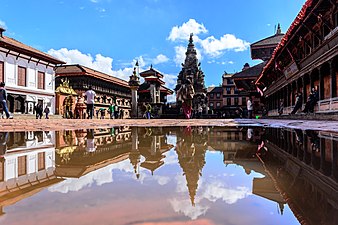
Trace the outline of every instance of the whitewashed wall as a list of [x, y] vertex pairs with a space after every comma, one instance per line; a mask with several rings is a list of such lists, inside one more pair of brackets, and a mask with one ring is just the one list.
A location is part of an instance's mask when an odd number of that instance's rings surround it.
[[[27, 56], [20, 55], [17, 60], [16, 57], [10, 54], [6, 57], [6, 53], [0, 52], [0, 61], [4, 61], [4, 73], [5, 77], [6, 87], [16, 90], [12, 91], [9, 91], [9, 93], [18, 94], [22, 94], [27, 96], [27, 100], [36, 102], [39, 100], [43, 100], [44, 104], [44, 108], [47, 104], [50, 108], [51, 114], [54, 114], [55, 110], [55, 101], [54, 97], [55, 83], [54, 78], [55, 74], [54, 67], [55, 65], [51, 64], [47, 66], [42, 63], [30, 62], [26, 59], [31, 57]], [[27, 87], [18, 86], [18, 66], [25, 67], [27, 72]], [[38, 89], [38, 72], [45, 72], [45, 90]], [[34, 107], [33, 103], [28, 104], [28, 110]], [[1, 47], [0, 50], [9, 51]], [[32, 111], [29, 113], [33, 113], [33, 109]]]

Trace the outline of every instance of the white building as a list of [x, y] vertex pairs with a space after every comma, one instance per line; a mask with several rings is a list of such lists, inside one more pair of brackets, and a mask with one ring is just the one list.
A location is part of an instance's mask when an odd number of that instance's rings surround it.
[[8, 93], [8, 108], [11, 113], [30, 114], [34, 114], [34, 105], [38, 103], [42, 103], [44, 107], [49, 105], [51, 113], [55, 113], [54, 86], [54, 75], [55, 77], [54, 67], [58, 64], [63, 64], [65, 63], [49, 55], [22, 43], [16, 40], [3, 35], [4, 29], [0, 27], [0, 82], [5, 82]]

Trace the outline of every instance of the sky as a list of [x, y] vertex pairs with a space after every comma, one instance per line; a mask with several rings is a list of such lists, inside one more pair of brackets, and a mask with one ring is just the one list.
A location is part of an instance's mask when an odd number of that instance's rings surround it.
[[239, 72], [247, 61], [251, 66], [258, 64], [260, 60], [250, 60], [250, 44], [275, 34], [276, 26], [280, 22], [283, 34], [285, 33], [306, 0], [135, 0], [0, 0], [0, 25], [6, 29], [5, 35], [47, 53], [70, 64], [81, 64], [114, 76], [128, 80], [137, 59], [140, 63], [140, 71], [149, 69], [150, 65], [163, 74], [167, 86], [173, 89], [176, 83], [177, 76], [181, 69], [181, 65], [184, 61], [190, 33], [194, 33], [194, 41], [205, 77], [206, 86], [216, 86], [221, 84], [221, 77], [224, 72], [231, 73]]

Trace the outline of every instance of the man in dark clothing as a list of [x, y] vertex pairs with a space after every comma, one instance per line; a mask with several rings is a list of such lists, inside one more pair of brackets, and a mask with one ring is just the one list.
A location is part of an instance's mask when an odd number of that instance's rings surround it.
[[291, 114], [295, 114], [302, 106], [302, 95], [301, 93], [297, 93], [296, 99], [296, 103], [294, 108], [292, 112], [291, 113]]
[[305, 107], [303, 111], [305, 113], [311, 112], [312, 114], [314, 111], [314, 107], [318, 100], [319, 96], [318, 97], [318, 92], [316, 88], [312, 88], [307, 101]]
[[10, 114], [8, 110], [7, 103], [7, 92], [5, 88], [5, 84], [6, 83], [2, 82], [0, 84], [0, 104], [2, 107], [4, 112], [5, 112], [7, 119], [11, 118], [10, 117]]

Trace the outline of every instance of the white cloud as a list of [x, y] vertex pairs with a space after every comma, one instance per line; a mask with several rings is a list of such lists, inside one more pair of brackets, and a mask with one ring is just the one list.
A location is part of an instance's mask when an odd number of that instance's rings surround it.
[[236, 52], [243, 51], [247, 50], [250, 44], [250, 43], [240, 39], [236, 38], [234, 35], [230, 34], [224, 34], [220, 39], [216, 39], [213, 35], [205, 39], [200, 41], [200, 43], [202, 47], [204, 52], [208, 55], [212, 57], [216, 57], [222, 54], [226, 50], [233, 50]]
[[248, 187], [238, 187], [234, 188], [230, 187], [226, 187], [219, 181], [214, 181], [216, 182], [209, 183], [206, 187], [203, 193], [203, 197], [209, 200], [210, 201], [214, 202], [219, 199], [221, 199], [228, 204], [233, 204], [237, 202], [238, 200], [243, 199], [252, 194]]
[[7, 29], [6, 23], [4, 21], [0, 20], [0, 27], [5, 28], [3, 29]]
[[228, 61], [229, 64], [234, 64], [234, 62], [232, 61]]
[[90, 0], [90, 2], [94, 3], [98, 3], [100, 1], [98, 0]]
[[160, 54], [154, 59], [153, 60], [153, 64], [157, 65], [158, 64], [164, 63], [170, 60], [169, 59], [167, 56], [166, 56], [162, 54]]
[[[202, 47], [201, 48], [200, 52], [209, 56], [210, 57], [217, 57], [223, 54], [227, 50], [232, 50], [236, 52], [248, 50], [250, 43], [244, 40], [238, 38], [232, 34], [225, 34], [219, 39], [215, 38], [214, 36], [210, 36], [204, 39], [200, 38], [198, 34], [203, 34], [208, 33], [207, 28], [202, 24], [197, 23], [195, 19], [190, 19], [188, 22], [184, 23], [180, 26], [174, 26], [171, 31], [167, 40], [173, 41], [184, 41], [186, 42], [189, 38], [190, 33], [193, 33], [194, 35], [193, 39], [196, 44], [196, 50], [199, 51], [198, 46]], [[174, 59], [175, 63], [179, 64], [183, 62], [185, 50], [183, 52], [182, 46], [176, 46], [175, 49], [176, 55]], [[201, 54], [199, 52], [199, 60], [202, 60]]]
[[193, 220], [197, 219], [200, 216], [205, 214], [209, 208], [209, 206], [202, 206], [201, 204], [197, 204], [194, 206], [191, 205], [191, 201], [187, 199], [183, 200], [179, 200], [175, 198], [176, 199], [169, 200], [170, 203], [172, 207], [176, 213], [182, 213], [186, 216]]
[[201, 24], [197, 23], [195, 19], [189, 19], [189, 21], [185, 23], [182, 24], [182, 26], [174, 26], [171, 31], [168, 38], [167, 39], [171, 41], [181, 40], [185, 41], [188, 40], [190, 34], [192, 33], [195, 35], [197, 35], [201, 33], [207, 33], [208, 31], [203, 24]]
[[[112, 67], [113, 59], [109, 57], [102, 56], [101, 54], [96, 54], [95, 58], [89, 54], [85, 54], [76, 49], [69, 50], [66, 48], [62, 48], [58, 50], [50, 49], [47, 53], [61, 60], [66, 62], [68, 64], [79, 64], [99, 71], [119, 78], [128, 81], [129, 77], [132, 73], [134, 64], [130, 62], [130, 67], [128, 67], [114, 71]], [[141, 56], [138, 61], [144, 63]]]

